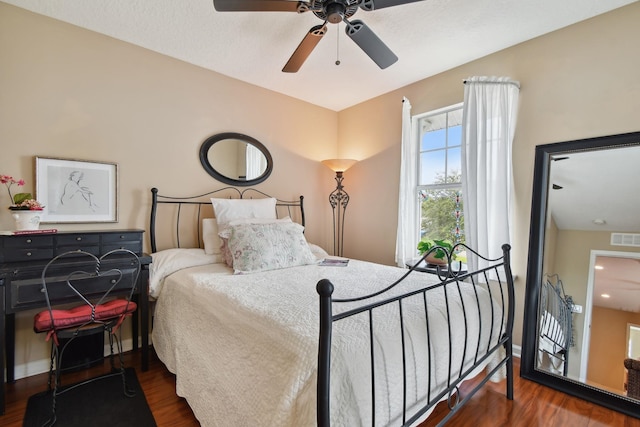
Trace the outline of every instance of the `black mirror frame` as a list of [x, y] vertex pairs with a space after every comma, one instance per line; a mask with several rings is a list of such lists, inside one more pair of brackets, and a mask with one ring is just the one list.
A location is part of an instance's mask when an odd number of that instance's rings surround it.
[[555, 375], [536, 369], [537, 351], [538, 296], [543, 273], [542, 269], [547, 207], [547, 192], [549, 180], [549, 171], [552, 155], [563, 153], [597, 150], [627, 146], [640, 145], [640, 132], [628, 133], [535, 146], [535, 157], [530, 227], [528, 268], [526, 279], [525, 306], [523, 324], [523, 332], [520, 376], [557, 390], [609, 408], [636, 418], [640, 418], [640, 402], [621, 395], [615, 394], [568, 378]]
[[[264, 145], [254, 138], [240, 133], [227, 132], [214, 135], [206, 139], [201, 145], [199, 153], [199, 158], [202, 165], [206, 172], [217, 180], [229, 185], [238, 186], [250, 186], [258, 184], [266, 180], [270, 175], [273, 169], [273, 160], [271, 154]], [[267, 167], [263, 174], [254, 179], [242, 180], [233, 179], [219, 173], [210, 163], [208, 157], [208, 151], [215, 143], [228, 139], [234, 139], [242, 141], [252, 145], [260, 150], [265, 157], [267, 162]]]

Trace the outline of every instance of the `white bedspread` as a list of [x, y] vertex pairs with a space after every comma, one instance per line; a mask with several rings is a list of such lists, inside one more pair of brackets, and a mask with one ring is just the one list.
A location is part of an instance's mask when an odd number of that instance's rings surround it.
[[[283, 426], [299, 427], [316, 425], [316, 378], [318, 331], [318, 297], [315, 287], [320, 278], [330, 279], [335, 286], [334, 299], [361, 295], [380, 289], [398, 279], [407, 270], [352, 260], [347, 267], [305, 266], [245, 275], [231, 275], [231, 270], [222, 264], [210, 264], [181, 270], [168, 276], [165, 280], [155, 308], [153, 343], [159, 357], [176, 376], [177, 394], [186, 398], [194, 413], [203, 426]], [[440, 389], [446, 385], [449, 360], [448, 325], [452, 325], [453, 345], [452, 358], [454, 367], [459, 370], [464, 352], [467, 360], [466, 367], [472, 366], [477, 346], [486, 350], [493, 318], [492, 344], [497, 342], [502, 314], [497, 308], [492, 315], [488, 292], [479, 291], [483, 332], [479, 340], [479, 314], [471, 285], [463, 284], [463, 292], [468, 324], [464, 327], [457, 290], [449, 292], [452, 320], [448, 322], [442, 290], [428, 294], [432, 364], [427, 363], [426, 323], [421, 310], [412, 310], [423, 305], [422, 296], [404, 303], [407, 357], [409, 402], [425, 398], [428, 388], [427, 375], [429, 371]], [[371, 402], [368, 336], [359, 332], [367, 324], [365, 316], [334, 323], [332, 351], [332, 426], [348, 426], [371, 425]], [[376, 366], [376, 425], [387, 425], [397, 416], [402, 404], [401, 354], [397, 313], [395, 306], [374, 314]], [[437, 279], [432, 274], [414, 273], [394, 293], [405, 293], [411, 286], [422, 286]]]

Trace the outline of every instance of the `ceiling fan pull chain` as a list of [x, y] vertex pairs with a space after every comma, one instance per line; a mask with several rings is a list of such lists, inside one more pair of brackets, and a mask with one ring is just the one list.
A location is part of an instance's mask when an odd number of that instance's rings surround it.
[[339, 25], [340, 25], [338, 22], [338, 28], [336, 40], [337, 40], [336, 57], [335, 65], [337, 66], [340, 65], [339, 54], [339, 40], [340, 36]]

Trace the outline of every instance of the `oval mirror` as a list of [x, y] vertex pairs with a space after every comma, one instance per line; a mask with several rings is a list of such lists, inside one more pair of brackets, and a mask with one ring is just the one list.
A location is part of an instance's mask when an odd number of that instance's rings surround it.
[[216, 179], [226, 184], [240, 186], [249, 186], [263, 182], [271, 174], [273, 167], [272, 157], [266, 147], [254, 138], [238, 133], [220, 133], [206, 139], [201, 146], [199, 155], [201, 164], [207, 173]]

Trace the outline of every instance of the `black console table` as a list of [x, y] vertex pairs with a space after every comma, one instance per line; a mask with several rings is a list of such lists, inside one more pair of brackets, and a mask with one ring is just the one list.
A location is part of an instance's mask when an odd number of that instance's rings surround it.
[[[0, 306], [2, 310], [0, 317], [0, 369], [4, 364], [6, 355], [6, 382], [15, 382], [14, 368], [15, 364], [15, 312], [47, 307], [45, 298], [41, 291], [41, 275], [43, 267], [54, 257], [65, 252], [80, 249], [99, 256], [118, 248], [128, 249], [139, 255], [142, 267], [135, 293], [138, 310], [133, 314], [132, 327], [133, 349], [138, 350], [138, 335], [140, 330], [142, 353], [141, 367], [144, 372], [148, 369], [149, 302], [148, 297], [148, 285], [150, 256], [142, 253], [142, 240], [143, 230], [131, 229], [125, 230], [79, 231], [44, 234], [16, 235], [0, 235]], [[4, 413], [5, 403], [4, 395], [5, 391], [4, 374], [0, 390], [0, 414]], [[96, 295], [104, 292], [104, 281], [96, 281], [95, 286]], [[68, 263], [71, 271], [79, 266], [71, 258]], [[115, 268], [123, 267], [113, 260]], [[66, 301], [54, 301], [60, 305]]]

